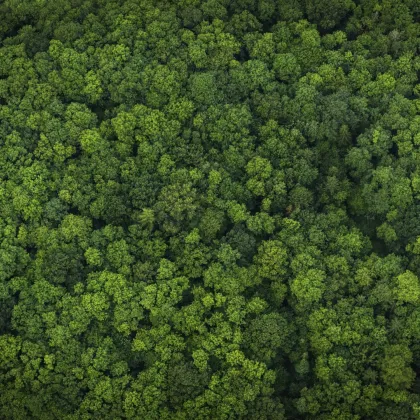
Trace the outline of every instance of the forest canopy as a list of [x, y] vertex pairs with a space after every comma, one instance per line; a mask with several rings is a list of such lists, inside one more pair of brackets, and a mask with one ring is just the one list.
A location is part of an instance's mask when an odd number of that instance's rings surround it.
[[0, 3], [0, 418], [7, 419], [269, 420], [304, 419], [313, 420], [420, 420], [420, 4], [419, 0], [6, 0]]

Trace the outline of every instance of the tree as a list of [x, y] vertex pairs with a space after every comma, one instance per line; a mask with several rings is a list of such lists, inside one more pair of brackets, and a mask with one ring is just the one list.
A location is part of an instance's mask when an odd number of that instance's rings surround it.
[[420, 117], [418, 40], [420, 36], [420, 6], [417, 0], [330, 0], [187, 0], [175, 1], [124, 0], [4, 0], [0, 9], [0, 418], [33, 419], [143, 418], [148, 419], [326, 419], [419, 418], [420, 298], [420, 203]]

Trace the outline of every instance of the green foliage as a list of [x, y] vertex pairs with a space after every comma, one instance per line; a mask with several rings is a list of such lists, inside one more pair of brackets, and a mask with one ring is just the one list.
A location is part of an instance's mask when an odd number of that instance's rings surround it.
[[0, 406], [1, 419], [255, 419], [415, 419], [420, 417], [420, 222], [420, 98], [419, 72], [420, 6], [417, 0], [184, 0], [180, 1], [122, 0], [6, 0], [0, 3]]

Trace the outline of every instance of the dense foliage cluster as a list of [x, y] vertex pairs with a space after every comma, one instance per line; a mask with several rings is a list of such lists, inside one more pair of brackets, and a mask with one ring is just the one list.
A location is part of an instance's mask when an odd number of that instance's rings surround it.
[[6, 419], [136, 419], [143, 420], [234, 419], [267, 420], [296, 419], [329, 420], [387, 419], [420, 419], [420, 1], [414, 0], [6, 0], [0, 3], [0, 417]]

